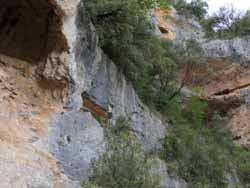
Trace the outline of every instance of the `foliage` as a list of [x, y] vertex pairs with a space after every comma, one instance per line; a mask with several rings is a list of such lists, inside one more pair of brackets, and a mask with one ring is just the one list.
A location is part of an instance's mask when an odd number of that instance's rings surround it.
[[167, 8], [168, 10], [169, 6], [168, 0], [140, 0], [138, 1], [142, 7], [146, 7], [147, 10], [148, 8], [148, 10], [152, 8], [155, 8], [156, 6], [161, 7], [161, 8], [166, 10]]
[[117, 66], [126, 76], [133, 84], [141, 99], [148, 105], [158, 108], [159, 103], [161, 107], [166, 103], [168, 94], [165, 94], [172, 88], [174, 77], [175, 79], [176, 61], [175, 52], [173, 52], [171, 42], [167, 41], [163, 41], [152, 34], [152, 29], [149, 23], [147, 11], [158, 4], [158, 5], [167, 9], [168, 5], [167, 0], [129, 0], [125, 1], [121, 0], [86, 0], [86, 6], [97, 29], [100, 40], [100, 44], [105, 53], [115, 62]]
[[237, 172], [241, 180], [247, 188], [248, 186], [249, 188], [250, 184], [250, 151], [246, 149], [241, 147], [242, 146], [236, 146], [233, 151], [234, 162], [236, 167]]
[[219, 11], [212, 16], [207, 18], [202, 21], [202, 24], [206, 32], [207, 37], [214, 38], [219, 38], [230, 39], [236, 37], [240, 37], [248, 35], [250, 35], [250, 11], [247, 11], [243, 16], [232, 7], [223, 7], [219, 9]]
[[[117, 124], [115, 127], [107, 128], [106, 135], [108, 140], [107, 149], [105, 153], [96, 161], [93, 164], [92, 172], [88, 184], [93, 185], [99, 186], [103, 188], [159, 188], [159, 183], [157, 177], [149, 173], [149, 170], [146, 164], [146, 159], [142, 151], [138, 142], [133, 136], [129, 134], [129, 126], [124, 118], [120, 118], [117, 122]], [[85, 181], [83, 185], [86, 185]]]
[[169, 163], [172, 170], [176, 170], [180, 176], [190, 183], [192, 188], [202, 188], [206, 187], [210, 188], [220, 188], [227, 187], [228, 183], [226, 177], [226, 173], [233, 174], [235, 170], [242, 183], [245, 184], [249, 183], [250, 168], [250, 164], [249, 160], [250, 152], [234, 144], [231, 136], [228, 130], [224, 126], [226, 125], [221, 125], [221, 119], [216, 116], [214, 117], [212, 124], [216, 125], [212, 127], [205, 127], [204, 124], [205, 110], [207, 105], [199, 100], [197, 97], [193, 97], [185, 102], [176, 99], [169, 108], [168, 115], [171, 118], [172, 126], [171, 130], [163, 141], [163, 148], [162, 157]]
[[[182, 58], [177, 58], [176, 51], [173, 50], [173, 45], [168, 41], [163, 41], [152, 35], [152, 30], [148, 22], [147, 11], [151, 8], [157, 5], [168, 7], [167, 1], [139, 0], [86, 0], [84, 2], [92, 20], [96, 27], [100, 40], [100, 44], [105, 53], [115, 62], [118, 67], [133, 83], [141, 99], [149, 105], [154, 107], [159, 111], [165, 114], [170, 118], [173, 125], [172, 130], [163, 141], [163, 158], [175, 166], [180, 176], [192, 183], [193, 188], [202, 188], [206, 187], [219, 188], [226, 187], [225, 172], [230, 172], [230, 169], [235, 169], [244, 183], [249, 182], [249, 173], [250, 165], [247, 160], [249, 153], [241, 148], [235, 147], [228, 132], [223, 129], [209, 128], [204, 127], [204, 112], [207, 106], [198, 99], [194, 97], [187, 101], [183, 101], [178, 95], [181, 88], [185, 80], [178, 89], [174, 80], [177, 66], [178, 63], [183, 61], [187, 66], [187, 76], [193, 63], [199, 62], [201, 54], [200, 48], [192, 41], [187, 42], [186, 47], [183, 49]], [[129, 132], [129, 128], [124, 120], [120, 119], [117, 126], [112, 128], [108, 128], [106, 133], [108, 140], [107, 150], [93, 165], [93, 171], [89, 183], [95, 186], [100, 186], [104, 188], [151, 188], [158, 187], [157, 181], [149, 173], [146, 165], [146, 160], [142, 153], [140, 146]], [[201, 0], [194, 0], [190, 3], [186, 3], [182, 1], [174, 5], [178, 10], [189, 16], [193, 15], [200, 19], [204, 19], [207, 9], [207, 4]], [[237, 21], [232, 24], [236, 28], [244, 28], [244, 32], [240, 29], [235, 29], [239, 33], [247, 33], [248, 19], [247, 17], [242, 21]], [[214, 34], [214, 23], [218, 22], [217, 18], [209, 18], [210, 20], [205, 24], [211, 34]]]
[[193, 0], [189, 3], [184, 0], [177, 0], [177, 1], [173, 3], [173, 5], [177, 11], [181, 14], [185, 15], [187, 17], [194, 16], [200, 20], [204, 18], [207, 13], [208, 9], [208, 5], [206, 1], [202, 0]]
[[102, 188], [98, 186], [97, 186], [92, 183], [88, 181], [81, 181], [80, 184], [81, 187], [86, 188]]
[[[182, 79], [181, 83], [170, 82], [165, 88], [160, 90], [161, 91], [159, 96], [158, 97], [158, 101], [155, 102], [157, 108], [156, 109], [161, 112], [161, 113], [166, 114], [171, 103], [174, 104], [174, 98], [179, 96], [182, 88], [187, 85], [187, 82], [191, 79], [192, 75], [191, 72], [194, 65], [203, 61], [203, 51], [199, 44], [193, 39], [192, 39], [185, 41], [185, 45], [177, 47], [176, 47], [174, 52], [172, 52], [169, 48], [170, 54], [174, 54], [179, 57], [176, 57], [171, 59], [175, 59], [176, 64], [180, 67], [185, 67], [185, 71], [184, 76]], [[174, 75], [172, 75], [172, 78], [174, 78]]]
[[247, 11], [245, 15], [242, 17], [238, 19], [234, 22], [233, 23], [231, 27], [232, 29], [233, 34], [234, 32], [234, 36], [243, 36], [250, 35], [250, 11]]

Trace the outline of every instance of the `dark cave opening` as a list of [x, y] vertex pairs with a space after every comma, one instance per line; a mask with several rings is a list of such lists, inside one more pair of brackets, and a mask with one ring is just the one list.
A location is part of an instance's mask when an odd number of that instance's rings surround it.
[[9, 56], [21, 59], [32, 63], [36, 63], [46, 58], [48, 54], [52, 51], [55, 46], [58, 39], [60, 24], [60, 20], [56, 13], [55, 9], [51, 3], [47, 0], [0, 0], [0, 53]]

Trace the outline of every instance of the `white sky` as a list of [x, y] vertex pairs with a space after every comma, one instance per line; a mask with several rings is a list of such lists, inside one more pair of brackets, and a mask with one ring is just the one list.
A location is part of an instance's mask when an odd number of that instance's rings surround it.
[[211, 14], [216, 11], [221, 7], [227, 5], [233, 5], [237, 10], [244, 11], [244, 12], [249, 9], [250, 9], [250, 0], [207, 0], [207, 1], [209, 5], [209, 14]]
[[[250, 9], [250, 0], [205, 0], [208, 2], [209, 6], [209, 14], [213, 14], [212, 13], [217, 11], [220, 7], [227, 5], [233, 5], [237, 10], [245, 12], [245, 11]], [[192, 0], [186, 0], [189, 2]]]

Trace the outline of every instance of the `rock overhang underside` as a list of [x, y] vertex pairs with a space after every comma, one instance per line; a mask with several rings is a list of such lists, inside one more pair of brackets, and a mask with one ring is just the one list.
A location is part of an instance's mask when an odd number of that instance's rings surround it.
[[[164, 122], [147, 108], [142, 105], [132, 86], [118, 70], [112, 61], [108, 59], [98, 46], [98, 40], [93, 26], [89, 20], [81, 20], [83, 24], [79, 27], [79, 0], [0, 0], [0, 115], [0, 178], [6, 181], [0, 181], [0, 187], [10, 188], [15, 187], [24, 188], [31, 187], [60, 188], [74, 188], [79, 186], [79, 181], [87, 177], [90, 161], [98, 156], [99, 152], [103, 150], [103, 129], [90, 112], [85, 111], [78, 105], [69, 107], [65, 101], [70, 101], [69, 97], [74, 98], [77, 104], [81, 104], [81, 94], [86, 90], [90, 91], [95, 97], [93, 102], [97, 104], [110, 100], [114, 106], [114, 118], [122, 115], [132, 116], [132, 128], [141, 141], [143, 147], [151, 149], [158, 145], [158, 140], [163, 137], [166, 127]], [[103, 93], [108, 93], [104, 97]], [[103, 85], [108, 87], [99, 87]]]
[[24, 0], [26, 1], [13, 0], [9, 1], [1, 0], [0, 3], [0, 41], [1, 39], [0, 48], [0, 53], [13, 57], [27, 61], [32, 63], [36, 63], [41, 61], [45, 59], [51, 52], [55, 50], [60, 51], [66, 50], [66, 46], [64, 37], [61, 31], [62, 23], [61, 17], [62, 11], [56, 6], [55, 2], [42, 0]]

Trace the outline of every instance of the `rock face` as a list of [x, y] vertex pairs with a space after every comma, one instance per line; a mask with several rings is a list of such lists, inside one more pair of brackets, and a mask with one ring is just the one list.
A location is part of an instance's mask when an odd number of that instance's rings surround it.
[[71, 179], [82, 180], [88, 178], [88, 172], [87, 170], [91, 161], [95, 159], [104, 149], [104, 137], [103, 130], [98, 123], [92, 116], [89, 112], [79, 111], [74, 110], [67, 112], [58, 114], [54, 118], [53, 124], [54, 124], [53, 130], [50, 136], [50, 148], [53, 153], [59, 161], [61, 166], [65, 172]]
[[[46, 1], [7, 1], [1, 0], [0, 27], [1, 27], [0, 36], [1, 43], [0, 46], [0, 52], [17, 58], [36, 63], [49, 54], [55, 47], [62, 36], [60, 33], [61, 21], [59, 16], [60, 12], [59, 9]], [[63, 48], [63, 45], [59, 46]], [[31, 49], [33, 50], [26, 50]]]
[[249, 69], [247, 69], [237, 64], [229, 64], [217, 72], [216, 72], [214, 76], [210, 78], [211, 82], [203, 86], [205, 96], [204, 96], [211, 108], [215, 109], [224, 116], [229, 116], [229, 123], [228, 123], [231, 128], [235, 141], [249, 148], [250, 146], [250, 121], [249, 117], [250, 107], [249, 105], [250, 73]]
[[[97, 118], [84, 102], [84, 95], [87, 94], [95, 111], [104, 115], [112, 107], [112, 115], [111, 124], [114, 125], [116, 120], [119, 116], [126, 116], [129, 120], [132, 130], [141, 143], [146, 154], [160, 148], [160, 139], [164, 137], [167, 126], [159, 114], [153, 112], [140, 101], [132, 85], [98, 46], [98, 39], [94, 27], [88, 18], [84, 9], [84, 5], [78, 0], [38, 0], [8, 1], [0, 0], [0, 41], [0, 101], [0, 187], [7, 188], [80, 188], [80, 181], [88, 178], [91, 161], [97, 158], [105, 149], [104, 129], [96, 119]], [[186, 183], [179, 178], [170, 176], [165, 163], [158, 159], [152, 165], [152, 172], [160, 175], [161, 185], [165, 188], [173, 188], [186, 187]], [[249, 129], [246, 124], [239, 124], [238, 119], [234, 117], [232, 126], [239, 135], [240, 141], [248, 144], [249, 138], [244, 136]], [[174, 31], [176, 40], [187, 36], [183, 31], [184, 26]], [[247, 103], [245, 108], [237, 108], [235, 113], [241, 114], [248, 120]], [[241, 96], [242, 100], [249, 101], [249, 93], [246, 87], [242, 87]], [[162, 23], [157, 26], [161, 33], [166, 33], [166, 25]], [[238, 54], [245, 54], [243, 49], [239, 49]], [[195, 22], [188, 23], [199, 27]], [[188, 34], [192, 35], [192, 26]], [[233, 86], [233, 91], [239, 91]], [[162, 16], [161, 11], [158, 16]], [[162, 21], [162, 17], [157, 19]]]
[[148, 151], [154, 149], [159, 145], [158, 139], [164, 136], [166, 125], [161, 121], [160, 117], [150, 111], [147, 107], [142, 104], [137, 96], [131, 83], [127, 81], [125, 77], [105, 55], [98, 46], [98, 40], [93, 26], [86, 17], [83, 7], [79, 7], [79, 14], [77, 18], [78, 28], [77, 42], [75, 50], [75, 62], [76, 64], [71, 67], [71, 73], [74, 83], [71, 88], [71, 96], [68, 105], [73, 108], [78, 108], [82, 106], [82, 93], [87, 92], [89, 96], [93, 99], [93, 101], [104, 109], [107, 109], [109, 105], [113, 106], [112, 113], [113, 111], [113, 122], [120, 116], [123, 116], [131, 118], [131, 125], [141, 141], [142, 141], [144, 148]]
[[36, 67], [24, 61], [2, 55], [0, 55], [0, 103], [1, 107], [0, 112], [0, 180], [0, 187], [7, 188], [33, 188], [44, 187], [49, 188], [60, 187], [65, 188], [70, 187], [74, 187], [74, 183], [63, 174], [57, 165], [57, 160], [48, 151], [47, 145], [48, 143], [47, 137], [50, 126], [50, 119], [52, 114], [62, 109], [61, 91], [55, 87], [53, 91], [48, 87], [46, 82], [36, 78]]
[[237, 38], [229, 40], [214, 40], [206, 42], [202, 44], [202, 47], [206, 56], [206, 57], [210, 58], [215, 59], [231, 58], [235, 63], [244, 64], [249, 64], [250, 62], [250, 47], [249, 49], [250, 43], [250, 37], [245, 37], [241, 38]]
[[[249, 148], [250, 146], [250, 132], [249, 134], [250, 126], [249, 116], [250, 90], [249, 66], [250, 60], [250, 37], [248, 36], [241, 38], [236, 38], [229, 40], [223, 40], [219, 39], [215, 40], [209, 40], [205, 38], [205, 35], [201, 26], [194, 18], [187, 18], [178, 14], [173, 8], [168, 19], [162, 19], [163, 15], [160, 15], [156, 10], [155, 17], [161, 17], [155, 20], [155, 26], [162, 25], [170, 32], [173, 34], [173, 43], [178, 46], [183, 46], [187, 40], [194, 39], [198, 42], [203, 50], [205, 58], [208, 60], [206, 64], [199, 63], [192, 71], [192, 80], [190, 80], [190, 87], [199, 85], [203, 90], [204, 95], [203, 97], [208, 103], [210, 108], [219, 112], [223, 116], [227, 116], [229, 119], [229, 125], [231, 128], [235, 140], [239, 143]], [[182, 95], [186, 96], [190, 95], [185, 87], [181, 92]], [[180, 71], [180, 80], [183, 80], [183, 71], [185, 68]]]
[[[205, 33], [202, 27], [198, 21], [194, 18], [188, 18], [184, 16], [179, 14], [173, 7], [170, 12], [170, 16], [166, 19], [163, 11], [157, 9], [151, 16], [151, 22], [155, 28], [155, 32], [156, 34], [168, 39], [172, 39], [174, 44], [178, 46], [179, 45], [183, 46], [187, 40], [192, 39], [196, 40], [200, 45], [204, 52], [205, 57], [209, 59], [223, 59], [228, 58], [232, 60], [236, 63], [243, 64], [250, 64], [250, 37], [236, 38], [229, 40], [221, 40], [223, 39], [211, 40], [206, 38]], [[159, 31], [161, 27], [168, 31], [168, 35]]]
[[165, 134], [167, 124], [162, 121], [160, 116], [152, 112], [141, 103], [131, 84], [109, 59], [105, 55], [98, 46], [98, 39], [95, 33], [95, 29], [86, 15], [80, 0], [70, 0], [8, 1], [0, 0], [1, 9], [0, 14], [0, 37], [1, 41], [0, 48], [0, 106], [0, 181], [0, 187], [7, 188], [76, 188], [80, 187], [79, 181], [87, 178], [90, 161], [98, 157], [99, 153], [104, 151], [105, 146], [103, 129], [89, 111], [84, 110], [82, 94], [87, 93], [96, 105], [106, 109], [111, 105], [113, 114], [112, 122], [122, 115], [130, 118], [131, 127], [141, 142], [146, 153], [156, 149], [160, 146], [159, 141]]
[[[209, 109], [207, 116], [207, 119], [211, 119], [214, 112], [219, 113], [221, 117], [228, 120], [227, 125], [231, 128], [235, 141], [241, 144], [246, 147], [250, 148], [250, 140], [249, 127], [250, 129], [249, 113], [250, 105], [249, 107], [250, 91], [250, 70], [244, 66], [224, 60], [212, 61], [194, 66], [192, 72], [192, 79], [190, 79], [188, 87], [189, 89], [195, 86], [199, 86], [202, 91], [202, 100], [208, 101]], [[180, 81], [183, 77], [183, 71], [180, 71]]]
[[152, 158], [154, 159], [150, 159], [148, 163], [151, 165], [151, 172], [154, 174], [158, 175], [160, 178], [161, 179], [160, 184], [162, 188], [184, 188], [188, 187], [187, 183], [183, 180], [174, 175], [170, 175], [166, 164], [165, 162], [157, 158]]

